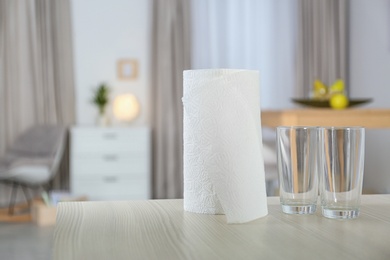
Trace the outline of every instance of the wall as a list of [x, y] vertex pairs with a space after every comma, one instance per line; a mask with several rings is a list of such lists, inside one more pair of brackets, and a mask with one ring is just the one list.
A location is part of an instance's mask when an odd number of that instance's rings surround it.
[[[147, 0], [72, 0], [72, 6], [75, 62], [76, 108], [77, 125], [94, 125], [97, 117], [97, 109], [91, 102], [93, 91], [100, 83], [105, 82], [112, 86], [111, 96], [112, 98], [121, 93], [132, 92], [137, 96], [141, 104], [141, 114], [131, 125], [150, 125], [149, 97], [150, 81], [150, 68], [151, 2]], [[138, 79], [131, 81], [122, 81], [117, 78], [116, 62], [123, 58], [136, 58], [139, 62], [139, 74]], [[113, 124], [119, 124], [114, 119]]]
[[[351, 0], [350, 27], [351, 44], [350, 57], [351, 68], [350, 72], [351, 98], [366, 97], [373, 98], [374, 102], [365, 107], [380, 108], [390, 108], [390, 18], [390, 1], [386, 0], [377, 0], [373, 1], [361, 0]], [[388, 163], [390, 156], [390, 130], [368, 130], [366, 136], [366, 152], [364, 189], [379, 193], [390, 193], [390, 170]]]

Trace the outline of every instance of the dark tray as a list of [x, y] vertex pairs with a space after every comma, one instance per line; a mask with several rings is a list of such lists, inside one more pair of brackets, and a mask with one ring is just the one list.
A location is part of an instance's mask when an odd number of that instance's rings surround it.
[[[314, 107], [326, 108], [330, 108], [330, 105], [328, 100], [324, 100], [306, 99], [292, 99], [293, 102], [296, 103], [307, 106]], [[348, 107], [351, 107], [361, 105], [367, 103], [372, 102], [372, 98], [366, 98], [364, 99], [351, 99], [350, 98]]]

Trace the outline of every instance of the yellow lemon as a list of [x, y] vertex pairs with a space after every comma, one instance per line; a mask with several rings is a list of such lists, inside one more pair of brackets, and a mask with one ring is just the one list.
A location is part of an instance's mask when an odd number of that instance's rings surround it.
[[332, 94], [339, 93], [343, 93], [344, 91], [344, 81], [340, 79], [339, 79], [337, 80], [336, 80], [334, 84], [330, 87], [330, 93]]
[[315, 99], [326, 99], [327, 95], [328, 89], [320, 80], [315, 80], [313, 90], [314, 90], [313, 97]]
[[343, 94], [335, 94], [330, 98], [329, 103], [330, 101], [330, 106], [334, 109], [343, 109], [347, 107], [349, 103], [348, 97]]

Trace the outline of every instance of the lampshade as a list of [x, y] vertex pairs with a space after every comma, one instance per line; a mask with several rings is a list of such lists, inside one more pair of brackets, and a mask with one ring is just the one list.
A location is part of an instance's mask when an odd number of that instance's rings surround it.
[[117, 120], [125, 122], [129, 122], [135, 119], [138, 115], [140, 110], [140, 106], [138, 101], [136, 97], [132, 94], [124, 94], [116, 97], [113, 104], [113, 113]]

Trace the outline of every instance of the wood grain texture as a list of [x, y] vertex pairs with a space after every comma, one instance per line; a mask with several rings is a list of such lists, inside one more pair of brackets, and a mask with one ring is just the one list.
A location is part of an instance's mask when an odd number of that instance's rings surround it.
[[165, 200], [106, 202], [64, 202], [59, 204], [55, 234], [54, 259], [95, 259], [257, 259], [390, 259], [390, 195], [364, 195], [362, 199], [361, 216], [353, 220], [333, 220], [322, 217], [319, 209], [315, 215], [289, 215], [282, 213], [277, 196], [268, 198], [269, 216], [244, 224], [228, 225], [224, 215], [208, 215], [183, 212], [183, 200]]
[[263, 126], [274, 128], [278, 126], [362, 126], [368, 128], [378, 129], [383, 128], [390, 128], [390, 109], [351, 109], [339, 110], [316, 108], [318, 109], [299, 109], [277, 110], [265, 110], [261, 112], [261, 120]]

